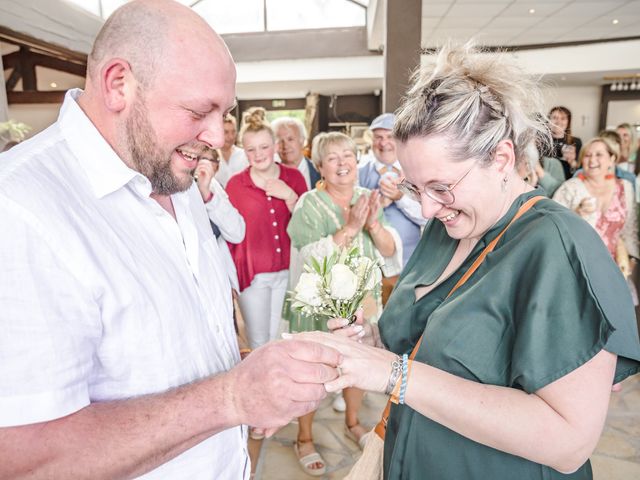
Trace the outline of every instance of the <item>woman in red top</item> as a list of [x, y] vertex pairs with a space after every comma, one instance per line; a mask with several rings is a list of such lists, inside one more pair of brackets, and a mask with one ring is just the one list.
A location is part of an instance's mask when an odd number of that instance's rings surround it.
[[294, 207], [298, 199], [307, 189], [304, 178], [298, 170], [280, 165], [274, 162], [275, 142], [274, 134], [264, 117], [264, 109], [256, 109], [246, 114], [240, 136], [249, 162], [248, 168], [231, 177], [226, 188], [230, 201], [245, 219], [246, 231], [244, 240], [238, 244], [230, 245], [232, 255], [238, 274], [240, 290], [239, 302], [246, 326], [248, 339], [251, 349], [256, 348], [277, 336], [287, 286], [290, 251], [290, 240], [286, 231]]

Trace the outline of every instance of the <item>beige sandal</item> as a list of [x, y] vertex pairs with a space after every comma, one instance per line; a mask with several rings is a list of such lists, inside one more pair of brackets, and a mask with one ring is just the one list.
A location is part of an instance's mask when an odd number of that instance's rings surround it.
[[363, 450], [367, 440], [367, 436], [370, 432], [365, 433], [358, 439], [356, 435], [353, 433], [352, 429], [358, 426], [362, 426], [358, 423], [350, 427], [346, 424], [344, 424], [344, 430], [345, 436], [351, 440], [358, 445], [361, 450]]
[[[294, 450], [299, 463], [304, 472], [312, 476], [321, 476], [325, 474], [326, 470], [326, 464], [325, 460], [321, 457], [319, 453], [316, 451], [303, 457], [300, 457], [299, 448], [299, 443], [312, 443], [312, 441], [305, 442], [301, 442], [295, 441], [293, 447], [294, 445]], [[316, 463], [322, 464], [322, 467], [318, 468], [312, 468], [310, 467]]]

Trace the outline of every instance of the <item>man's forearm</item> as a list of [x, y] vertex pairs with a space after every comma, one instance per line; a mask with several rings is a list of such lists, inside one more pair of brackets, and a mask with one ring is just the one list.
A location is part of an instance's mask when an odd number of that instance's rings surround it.
[[132, 399], [92, 404], [69, 416], [44, 423], [0, 429], [0, 449], [3, 459], [0, 463], [0, 480], [26, 478], [123, 479], [134, 478], [161, 465], [214, 434], [240, 423], [233, 407], [233, 396], [230, 390], [229, 373], [220, 375], [160, 394], [150, 395]]

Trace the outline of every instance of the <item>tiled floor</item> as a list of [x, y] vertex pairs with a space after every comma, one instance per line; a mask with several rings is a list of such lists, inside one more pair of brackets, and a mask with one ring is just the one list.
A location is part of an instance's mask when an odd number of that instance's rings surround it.
[[[607, 421], [602, 437], [592, 459], [595, 480], [627, 480], [640, 479], [640, 374], [623, 383], [623, 391], [612, 395]], [[317, 413], [314, 425], [314, 436], [319, 451], [328, 463], [327, 472], [323, 479], [342, 479], [358, 456], [360, 451], [352, 441], [346, 438], [342, 432], [344, 419], [343, 414], [335, 413], [331, 407], [331, 398], [327, 398]], [[302, 472], [296, 460], [292, 447], [297, 431], [297, 424], [290, 424], [264, 443], [256, 469], [256, 480], [293, 480], [314, 478]], [[365, 399], [360, 417], [364, 424], [372, 426], [376, 423], [386, 402], [386, 397], [368, 394]]]

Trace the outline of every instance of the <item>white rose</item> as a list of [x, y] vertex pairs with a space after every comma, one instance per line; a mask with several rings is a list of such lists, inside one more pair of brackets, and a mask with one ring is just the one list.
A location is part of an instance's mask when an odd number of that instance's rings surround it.
[[331, 268], [329, 287], [331, 296], [336, 299], [347, 300], [352, 298], [356, 294], [358, 287], [358, 277], [352, 272], [350, 268], [342, 264], [336, 264]]
[[320, 306], [322, 302], [318, 288], [321, 282], [320, 276], [315, 273], [303, 272], [300, 277], [297, 285], [295, 289], [295, 295], [297, 300], [312, 306]]

